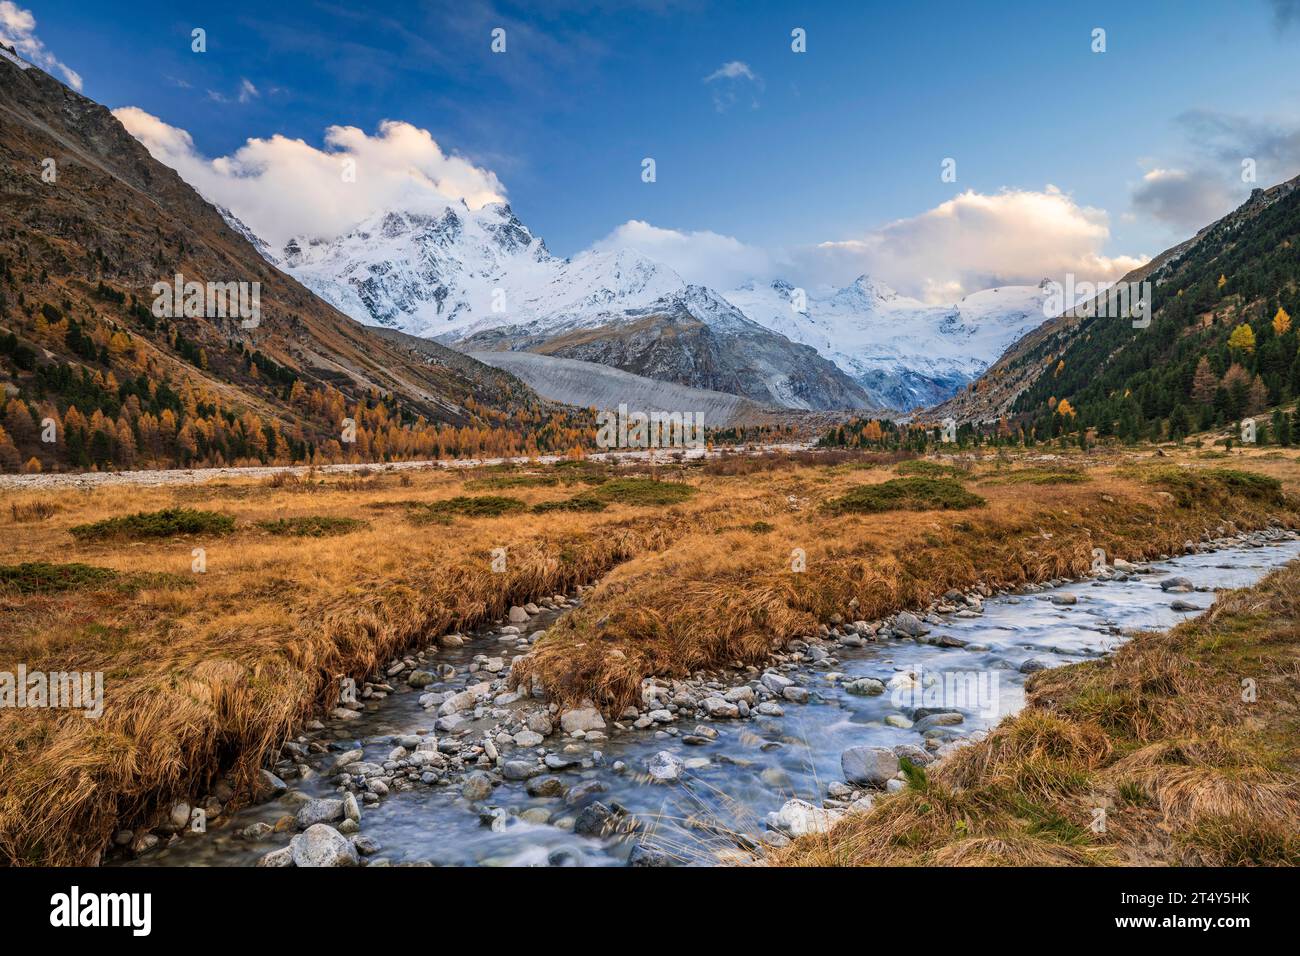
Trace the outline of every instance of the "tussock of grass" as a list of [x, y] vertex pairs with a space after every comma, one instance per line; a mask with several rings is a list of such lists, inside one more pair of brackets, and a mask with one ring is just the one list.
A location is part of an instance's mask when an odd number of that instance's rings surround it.
[[274, 535], [297, 537], [320, 537], [345, 534], [365, 527], [367, 523], [359, 519], [345, 517], [318, 515], [311, 515], [260, 521], [255, 524], [260, 529]]
[[[298, 474], [287, 471], [277, 472], [262, 481], [262, 486], [269, 489], [316, 494], [324, 492], [351, 492], [373, 490], [384, 486], [387, 482], [385, 476], [376, 474], [367, 469], [343, 475], [329, 475], [313, 470]], [[401, 484], [409, 484], [409, 477], [403, 474]]]
[[1108, 737], [1095, 725], [1074, 723], [1049, 713], [1025, 713], [1024, 719], [1002, 724], [990, 734], [984, 747], [963, 750], [954, 756], [947, 770], [946, 779], [959, 786], [974, 786], [982, 783], [1014, 788], [1033, 800], [1077, 789], [1084, 781], [1082, 772], [1099, 766], [1111, 753], [1112, 745]]
[[840, 465], [846, 470], [868, 469], [890, 465], [904, 458], [905, 452], [874, 452], [857, 449], [819, 448], [811, 450], [768, 452], [761, 454], [725, 453], [715, 458], [692, 460], [689, 464], [694, 472], [705, 475], [733, 477], [788, 470], [796, 465], [829, 469]]
[[15, 523], [23, 523], [41, 521], [52, 516], [60, 511], [62, 506], [56, 502], [49, 500], [38, 499], [33, 501], [23, 502], [10, 502], [11, 521]]
[[491, 491], [515, 488], [542, 487], [554, 487], [560, 483], [560, 479], [556, 475], [534, 474], [519, 474], [515, 475], [502, 475], [470, 480], [465, 483], [465, 490], [470, 491]]
[[1300, 866], [1300, 836], [1291, 825], [1280, 824], [1275, 820], [1262, 820], [1255, 817], [1229, 816], [1200, 818], [1187, 832], [1176, 832], [1174, 839], [1185, 865], [1223, 867], [1256, 866]]
[[950, 510], [980, 507], [987, 503], [984, 498], [968, 491], [953, 478], [908, 477], [894, 479], [878, 484], [859, 485], [843, 496], [827, 502], [824, 509], [833, 514], [849, 513], [868, 514], [896, 510]]
[[169, 508], [157, 511], [136, 513], [73, 526], [68, 531], [80, 541], [136, 540], [192, 534], [224, 535], [233, 532], [235, 525], [234, 517], [221, 513], [183, 508]]

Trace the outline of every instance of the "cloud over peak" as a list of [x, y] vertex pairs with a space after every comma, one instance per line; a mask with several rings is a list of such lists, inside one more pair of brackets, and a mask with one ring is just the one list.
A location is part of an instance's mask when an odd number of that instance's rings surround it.
[[712, 231], [679, 231], [636, 220], [627, 221], [593, 246], [597, 249], [632, 248], [673, 268], [687, 280], [726, 291], [749, 279], [785, 278], [807, 288], [846, 285], [862, 273], [878, 277], [904, 294], [935, 303], [950, 302], [975, 291], [1003, 285], [1035, 284], [1045, 277], [1062, 280], [1068, 272], [1085, 281], [1115, 280], [1147, 260], [1144, 256], [1108, 256], [1102, 251], [1110, 237], [1109, 218], [1103, 210], [1082, 206], [1050, 184], [1041, 191], [1010, 189], [991, 194], [967, 191], [919, 215], [898, 220], [856, 237], [779, 250], [764, 249]]
[[416, 212], [435, 212], [460, 199], [472, 208], [506, 199], [506, 190], [494, 173], [460, 157], [446, 153], [428, 131], [400, 121], [385, 120], [374, 135], [352, 126], [330, 126], [325, 132], [323, 149], [280, 135], [251, 139], [229, 156], [208, 158], [199, 153], [189, 133], [133, 106], [113, 111], [126, 129], [146, 146], [154, 158], [171, 167], [210, 201], [228, 208], [275, 249], [295, 235], [333, 238], [378, 210], [397, 209]]
[[840, 264], [842, 275], [867, 273], [879, 276], [901, 291], [933, 302], [948, 301], [981, 289], [1010, 284], [1033, 284], [1045, 277], [1060, 277], [1069, 272], [1087, 280], [1115, 280], [1144, 262], [1146, 257], [1106, 256], [1102, 250], [1110, 235], [1108, 215], [1102, 210], [1077, 204], [1070, 196], [1049, 183], [1043, 190], [1006, 189], [990, 194], [968, 190], [919, 215], [897, 220], [858, 238], [821, 244], [818, 248], [830, 263]]

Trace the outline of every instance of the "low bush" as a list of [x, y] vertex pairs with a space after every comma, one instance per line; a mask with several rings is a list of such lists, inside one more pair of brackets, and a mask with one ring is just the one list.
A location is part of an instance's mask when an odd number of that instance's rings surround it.
[[966, 478], [970, 476], [967, 470], [952, 465], [948, 465], [925, 459], [912, 459], [898, 464], [894, 470], [898, 475], [940, 478]]
[[183, 508], [170, 508], [152, 512], [142, 512], [74, 526], [68, 530], [80, 541], [93, 541], [119, 539], [138, 540], [188, 534], [203, 534], [224, 535], [233, 532], [236, 523], [232, 516], [214, 512]]
[[875, 513], [894, 510], [941, 510], [964, 509], [986, 505], [985, 498], [968, 491], [956, 480], [951, 478], [907, 477], [890, 480], [879, 484], [862, 485], [854, 488], [843, 496], [827, 502], [823, 508], [831, 514], [858, 513]]
[[256, 527], [274, 535], [301, 537], [321, 537], [345, 534], [366, 527], [367, 523], [359, 519], [344, 517], [311, 515], [307, 516], [258, 521]]
[[457, 517], [479, 518], [488, 517], [498, 517], [524, 511], [527, 507], [525, 502], [512, 497], [492, 495], [481, 496], [459, 496], [442, 501], [420, 505], [412, 511], [411, 519], [417, 523], [447, 523]]
[[184, 577], [162, 573], [144, 573], [126, 574], [112, 569], [77, 563], [26, 562], [14, 565], [0, 565], [0, 592], [24, 594], [54, 594], [75, 590], [112, 589], [131, 592], [150, 586], [182, 586], [194, 583]]

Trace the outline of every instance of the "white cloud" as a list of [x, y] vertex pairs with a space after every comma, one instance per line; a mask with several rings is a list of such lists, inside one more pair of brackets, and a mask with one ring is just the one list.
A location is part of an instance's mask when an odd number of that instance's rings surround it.
[[729, 289], [750, 278], [770, 276], [774, 268], [773, 258], [768, 252], [730, 237], [710, 231], [680, 231], [657, 227], [640, 220], [630, 220], [593, 245], [593, 249], [600, 251], [630, 248], [670, 267], [689, 282], [707, 285], [719, 290]]
[[23, 58], [49, 72], [58, 71], [73, 89], [80, 91], [83, 87], [82, 77], [56, 57], [35, 34], [36, 19], [30, 11], [19, 7], [10, 0], [0, 0], [0, 42], [15, 49]]
[[[260, 91], [252, 82], [245, 78], [241, 78], [238, 90], [234, 95], [233, 99], [241, 104], [246, 104], [252, 100], [261, 96]], [[232, 97], [216, 90], [209, 89], [206, 94], [211, 101], [225, 104], [232, 102]]]
[[703, 82], [711, 88], [715, 109], [719, 112], [724, 112], [735, 104], [742, 95], [749, 95], [752, 109], [758, 108], [757, 93], [763, 89], [763, 81], [744, 61], [728, 61], [711, 73], [703, 78]]
[[904, 293], [938, 303], [981, 289], [1002, 285], [1035, 283], [1044, 277], [1059, 278], [1070, 272], [1081, 280], [1114, 280], [1146, 261], [1146, 257], [1108, 256], [1101, 252], [1110, 235], [1108, 215], [1102, 210], [1081, 206], [1051, 184], [1044, 191], [1006, 190], [991, 195], [968, 191], [920, 215], [896, 221], [859, 238], [820, 244], [808, 265], [838, 284], [862, 273], [877, 276]]
[[[473, 209], [505, 198], [506, 190], [494, 173], [460, 157], [447, 154], [426, 130], [398, 121], [383, 121], [374, 136], [351, 126], [330, 126], [324, 134], [325, 149], [279, 135], [250, 139], [231, 155], [211, 159], [199, 154], [189, 133], [133, 106], [113, 111], [126, 129], [146, 146], [154, 158], [174, 169], [209, 201], [225, 206], [277, 250], [294, 235], [332, 238], [378, 210], [397, 208], [409, 211], [438, 212], [449, 203], [462, 200]], [[355, 162], [355, 183], [343, 180], [347, 159]]]
[[967, 192], [917, 216], [899, 220], [859, 237], [786, 250], [763, 249], [711, 231], [676, 231], [633, 220], [623, 224], [594, 246], [599, 249], [630, 247], [670, 266], [690, 281], [727, 291], [748, 279], [781, 277], [808, 288], [847, 284], [863, 273], [880, 279], [904, 293], [932, 302], [950, 302], [972, 292], [1001, 285], [1034, 284], [1047, 276], [1062, 281], [1071, 272], [1081, 281], [1114, 280], [1146, 261], [1146, 257], [1106, 256], [1101, 252], [1110, 234], [1107, 215], [1101, 210], [1083, 207], [1050, 185], [1043, 192], [1006, 190], [993, 195]]
[[704, 82], [708, 83], [722, 79], [732, 79], [743, 78], [753, 81], [757, 81], [758, 77], [747, 64], [742, 61], [729, 61], [704, 78]]

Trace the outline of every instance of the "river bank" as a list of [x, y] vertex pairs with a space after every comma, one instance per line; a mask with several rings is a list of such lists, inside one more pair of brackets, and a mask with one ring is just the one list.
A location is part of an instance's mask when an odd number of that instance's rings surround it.
[[[1255, 585], [1267, 572], [1300, 555], [1297, 536], [1275, 529], [1208, 543], [1188, 555], [1137, 567], [1119, 561], [1078, 582], [1027, 586], [1010, 593], [951, 593], [921, 613], [833, 626], [826, 635], [793, 643], [762, 667], [702, 673], [683, 681], [647, 680], [640, 704], [607, 721], [592, 709], [561, 710], [538, 696], [509, 689], [509, 654], [529, 650], [576, 600], [557, 598], [475, 635], [454, 635], [384, 667], [383, 681], [364, 684], [360, 701], [287, 744], [273, 770], [286, 792], [229, 818], [209, 820], [209, 833], [162, 834], [137, 861], [149, 865], [346, 865], [350, 864], [665, 865], [753, 862], [773, 855], [790, 863], [805, 842], [870, 811], [881, 798], [913, 786], [916, 772], [979, 742], [1024, 705], [1024, 685], [1031, 674], [1109, 655], [1137, 631], [1164, 628], [1210, 606], [1214, 590]], [[172, 810], [177, 822], [193, 811], [186, 804]], [[120, 832], [115, 842], [128, 846], [136, 835]]]

